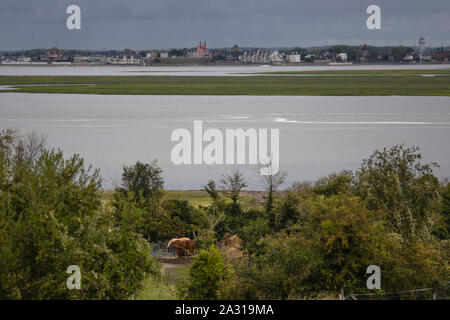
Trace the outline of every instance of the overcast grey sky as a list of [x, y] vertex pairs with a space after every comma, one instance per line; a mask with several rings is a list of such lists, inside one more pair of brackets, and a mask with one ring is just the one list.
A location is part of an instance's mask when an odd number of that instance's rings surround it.
[[[224, 47], [233, 45], [261, 47], [290, 46], [313, 46], [337, 44], [416, 45], [418, 37], [423, 36], [434, 46], [450, 45], [450, 0], [378, 0], [374, 1], [360, 0], [0, 0], [0, 50], [10, 50], [49, 47], [91, 49], [121, 49], [125, 48], [140, 49], [181, 47], [191, 47], [206, 39], [208, 47]], [[81, 30], [66, 30], [66, 6], [77, 3], [81, 8]], [[381, 30], [368, 30], [366, 26], [366, 9], [371, 3], [381, 6]]]

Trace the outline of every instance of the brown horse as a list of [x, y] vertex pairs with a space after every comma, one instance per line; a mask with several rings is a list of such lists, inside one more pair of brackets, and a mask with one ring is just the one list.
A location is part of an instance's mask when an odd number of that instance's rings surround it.
[[173, 242], [174, 242], [178, 240], [183, 241], [189, 240], [191, 239], [187, 237], [183, 237], [181, 238], [172, 238], [168, 243], [166, 247], [166, 251], [170, 251], [168, 250], [173, 246]]
[[194, 251], [195, 245], [195, 241], [191, 240], [188, 238], [175, 238], [170, 240], [168, 245], [167, 248], [168, 250], [172, 245], [176, 252], [176, 256], [192, 255]]

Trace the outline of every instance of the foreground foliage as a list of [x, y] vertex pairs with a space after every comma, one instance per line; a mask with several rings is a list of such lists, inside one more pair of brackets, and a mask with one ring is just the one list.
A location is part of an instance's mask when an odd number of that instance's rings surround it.
[[[61, 150], [49, 150], [44, 147], [45, 140], [35, 134], [23, 137], [10, 130], [0, 133], [0, 299], [125, 299], [139, 297], [201, 299], [297, 299], [334, 297], [356, 293], [369, 293], [366, 284], [368, 266], [377, 264], [381, 269], [382, 283], [380, 293], [429, 288], [441, 296], [449, 296], [450, 261], [448, 236], [450, 231], [450, 188], [447, 182], [440, 183], [433, 174], [434, 164], [424, 164], [418, 149], [399, 146], [375, 151], [356, 172], [346, 171], [334, 173], [313, 183], [299, 183], [284, 192], [277, 191], [285, 179], [285, 173], [263, 180], [266, 193], [258, 205], [243, 207], [242, 191], [247, 185], [243, 173], [236, 171], [221, 178], [221, 190], [213, 179], [203, 187], [211, 199], [209, 206], [195, 206], [185, 199], [166, 199], [164, 195], [162, 173], [156, 161], [148, 164], [140, 163], [124, 167], [121, 185], [114, 191], [110, 202], [101, 202], [101, 182], [97, 171], [85, 167], [83, 159], [76, 155], [65, 159]], [[150, 242], [164, 242], [175, 237], [188, 237], [196, 241], [196, 249], [200, 251], [176, 286], [160, 277], [160, 265], [151, 255]], [[66, 268], [71, 265], [78, 265], [82, 271], [81, 290], [68, 290]], [[231, 251], [225, 239], [237, 239]], [[142, 291], [142, 283], [157, 287]], [[421, 298], [413, 295], [399, 295], [400, 298]]]
[[[213, 295], [205, 295], [203, 289], [218, 281], [198, 284], [200, 279], [215, 279], [217, 261], [202, 260], [202, 277], [196, 272], [190, 275], [189, 294], [183, 297], [239, 299], [289, 299], [335, 297], [355, 293], [375, 293], [367, 289], [367, 266], [376, 265], [381, 268], [382, 282], [380, 293], [404, 291], [430, 287], [439, 296], [448, 296], [450, 275], [448, 235], [449, 221], [448, 184], [441, 185], [432, 172], [433, 164], [421, 164], [422, 157], [417, 148], [408, 148], [401, 145], [375, 152], [372, 156], [362, 162], [361, 168], [354, 173], [349, 170], [332, 174], [314, 183], [295, 184], [289, 191], [265, 198], [266, 204], [258, 209], [242, 210], [239, 205], [239, 191], [234, 196], [233, 206], [218, 205], [223, 200], [211, 180], [206, 187], [212, 199], [210, 212], [226, 215], [223, 223], [214, 229], [219, 239], [225, 230], [231, 230], [243, 240], [243, 257], [230, 259], [223, 250], [223, 258], [228, 266], [227, 276], [222, 278], [220, 290], [215, 288]], [[397, 294], [394, 298], [424, 298], [413, 294]]]
[[[148, 243], [138, 234], [121, 228], [112, 222], [109, 211], [102, 207], [99, 194], [100, 182], [98, 172], [85, 169], [83, 160], [76, 155], [66, 159], [61, 151], [32, 148], [34, 142], [25, 140], [12, 131], [2, 131], [0, 138], [0, 299], [127, 299], [141, 286], [141, 282], [145, 275], [157, 272], [159, 264], [151, 257]], [[78, 265], [81, 270], [81, 290], [68, 290], [66, 286], [67, 275], [66, 270], [69, 265]]]

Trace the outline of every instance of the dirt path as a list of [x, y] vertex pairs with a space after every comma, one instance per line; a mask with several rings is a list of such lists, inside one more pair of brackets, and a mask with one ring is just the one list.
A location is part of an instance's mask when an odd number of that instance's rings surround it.
[[179, 264], [175, 264], [164, 262], [163, 264], [162, 262], [162, 267], [165, 272], [169, 269], [177, 268], [183, 265]]
[[166, 258], [164, 259], [159, 259], [160, 263], [161, 262], [164, 273], [168, 276], [170, 280], [175, 281], [178, 276], [180, 271], [179, 268], [181, 267], [190, 266], [193, 262], [191, 258]]

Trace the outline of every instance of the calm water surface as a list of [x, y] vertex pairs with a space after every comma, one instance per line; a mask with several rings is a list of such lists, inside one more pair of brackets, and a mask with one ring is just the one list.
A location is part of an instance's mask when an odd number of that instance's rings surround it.
[[[402, 143], [421, 147], [426, 161], [437, 161], [441, 166], [436, 172], [440, 178], [450, 176], [450, 98], [446, 97], [278, 97], [240, 96], [119, 96], [0, 93], [0, 128], [16, 128], [26, 132], [35, 129], [48, 136], [48, 145], [62, 148], [66, 154], [79, 153], [85, 158], [86, 162], [100, 168], [106, 189], [111, 187], [111, 182], [120, 179], [122, 164], [131, 164], [138, 160], [147, 162], [157, 158], [164, 171], [166, 187], [170, 189], [198, 189], [210, 178], [217, 178], [237, 167], [231, 166], [176, 166], [171, 163], [170, 152], [175, 143], [170, 141], [171, 132], [177, 128], [185, 128], [193, 132], [193, 120], [202, 120], [204, 128], [217, 128], [223, 130], [227, 128], [280, 128], [280, 160], [282, 168], [289, 173], [289, 182], [305, 180], [315, 180], [334, 171], [358, 168], [362, 159], [368, 157], [375, 149]], [[242, 167], [252, 189], [258, 189], [261, 183], [255, 166]]]
[[145, 75], [198, 76], [235, 76], [254, 75], [253, 73], [280, 71], [284, 71], [343, 70], [388, 70], [429, 69], [446, 69], [450, 68], [450, 64], [441, 64], [437, 65], [362, 65], [340, 66], [268, 66], [250, 65], [222, 66], [157, 66], [142, 67], [136, 66], [132, 67], [124, 66], [14, 66], [0, 65], [0, 75], [40, 75], [61, 76], [65, 75], [82, 76], [121, 75]]

